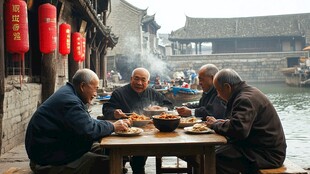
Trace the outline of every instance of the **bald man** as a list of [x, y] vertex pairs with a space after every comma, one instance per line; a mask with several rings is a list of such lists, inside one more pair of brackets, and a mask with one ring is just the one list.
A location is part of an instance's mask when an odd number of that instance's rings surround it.
[[217, 97], [217, 92], [213, 84], [213, 79], [216, 73], [219, 71], [217, 67], [213, 64], [205, 64], [200, 68], [198, 73], [199, 83], [203, 90], [203, 94], [198, 104], [190, 104], [185, 107], [186, 106], [176, 108], [180, 116], [192, 116], [201, 117], [203, 121], [204, 119], [205, 121], [206, 116], [213, 116], [218, 119], [224, 118], [224, 115], [226, 107], [222, 100], [221, 99]]
[[86, 104], [90, 104], [92, 99], [96, 97], [99, 84], [98, 76], [94, 72], [89, 69], [79, 69], [72, 78], [72, 83], [68, 83], [62, 87], [41, 104], [33, 115], [27, 127], [25, 143], [27, 153], [30, 160], [30, 166], [33, 172], [40, 174], [52, 173], [65, 174], [69, 173], [86, 174], [104, 173], [109, 171], [107, 159], [103, 154], [98, 142], [101, 138], [109, 135], [113, 132], [127, 130], [129, 122], [128, 119], [122, 122], [118, 121], [112, 124], [111, 122], [93, 119], [88, 112]]
[[236, 173], [259, 173], [258, 169], [275, 168], [282, 166], [286, 155], [286, 140], [281, 121], [274, 107], [267, 97], [258, 89], [249, 85], [244, 81], [241, 78], [237, 72], [231, 69], [223, 69], [216, 74], [213, 81], [219, 97], [227, 102], [227, 107], [225, 115], [225, 120], [219, 120], [208, 115], [206, 124], [215, 131], [215, 132], [228, 138], [228, 142], [226, 145], [218, 146], [216, 149], [216, 168], [217, 174]]

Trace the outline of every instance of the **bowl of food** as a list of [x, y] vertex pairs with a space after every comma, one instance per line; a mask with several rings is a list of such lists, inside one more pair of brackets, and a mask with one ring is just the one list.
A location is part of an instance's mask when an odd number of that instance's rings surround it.
[[148, 117], [142, 114], [143, 115], [135, 114], [137, 113], [132, 113], [131, 116], [130, 114], [128, 119], [133, 123], [131, 124], [135, 127], [142, 127], [149, 123], [150, 121], [151, 123], [151, 121], [150, 117]]
[[163, 113], [159, 115], [156, 115], [152, 116], [154, 126], [160, 131], [163, 132], [171, 132], [173, 131], [179, 126], [181, 117], [177, 115], [167, 114], [168, 113]]
[[149, 117], [153, 116], [154, 115], [160, 115], [160, 114], [168, 111], [168, 108], [167, 107], [163, 107], [155, 105], [151, 106], [150, 106], [143, 109], [143, 114]]

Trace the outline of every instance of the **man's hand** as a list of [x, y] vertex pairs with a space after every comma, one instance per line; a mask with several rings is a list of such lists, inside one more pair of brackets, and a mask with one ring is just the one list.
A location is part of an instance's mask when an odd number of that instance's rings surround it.
[[212, 116], [207, 116], [206, 119], [205, 124], [208, 125], [206, 126], [210, 128], [212, 125], [213, 124], [217, 122], [225, 122], [230, 120], [226, 119], [217, 119]]
[[191, 116], [191, 109], [190, 109], [186, 107], [177, 107], [176, 109], [179, 115], [182, 116]]
[[123, 119], [119, 120], [113, 123], [114, 127], [114, 131], [116, 132], [121, 131], [127, 131], [129, 128], [131, 124], [131, 122], [127, 119]]
[[213, 124], [218, 120], [216, 119], [215, 118], [211, 116], [207, 116], [206, 119], [205, 124], [208, 125], [206, 126], [210, 128], [212, 125]]
[[126, 113], [125, 115], [121, 109], [115, 109], [114, 113], [114, 117], [117, 119], [123, 118], [127, 118]]

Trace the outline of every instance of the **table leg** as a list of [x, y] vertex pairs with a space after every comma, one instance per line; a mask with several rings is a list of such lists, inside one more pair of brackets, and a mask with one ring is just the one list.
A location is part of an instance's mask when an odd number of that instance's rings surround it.
[[123, 156], [121, 154], [119, 149], [110, 149], [109, 154], [110, 162], [109, 160], [110, 167], [109, 165], [110, 169], [110, 174], [120, 174], [122, 173], [123, 163]]
[[215, 151], [215, 147], [213, 146], [206, 146], [205, 149], [205, 156], [204, 154], [205, 158], [204, 163], [202, 163], [201, 167], [202, 171], [205, 171], [200, 173], [209, 174], [215, 174], [216, 172]]

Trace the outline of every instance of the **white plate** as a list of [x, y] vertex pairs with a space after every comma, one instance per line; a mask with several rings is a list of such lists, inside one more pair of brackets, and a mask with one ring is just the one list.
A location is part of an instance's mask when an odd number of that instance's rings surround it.
[[117, 135], [122, 136], [135, 136], [140, 135], [143, 131], [143, 129], [136, 127], [131, 127], [130, 129], [132, 130], [128, 132], [123, 131], [125, 132], [115, 132]]
[[182, 117], [181, 119], [178, 127], [181, 128], [192, 126], [197, 123], [199, 123], [203, 120], [199, 119], [195, 118], [198, 119], [194, 122], [182, 122], [182, 119], [186, 119], [191, 117]]
[[206, 130], [202, 131], [195, 131], [193, 130], [193, 126], [189, 126], [191, 127], [184, 127], [185, 132], [189, 133], [198, 134], [213, 133], [213, 130], [211, 129]]

